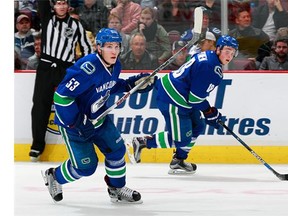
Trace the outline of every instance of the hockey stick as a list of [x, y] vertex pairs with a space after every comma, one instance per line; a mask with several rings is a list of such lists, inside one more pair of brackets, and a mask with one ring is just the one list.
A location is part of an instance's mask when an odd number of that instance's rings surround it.
[[128, 97], [134, 93], [141, 87], [145, 84], [148, 83], [151, 78], [155, 76], [158, 72], [162, 70], [171, 63], [175, 60], [176, 56], [186, 48], [191, 46], [195, 44], [200, 38], [201, 33], [202, 29], [203, 12], [200, 6], [194, 9], [194, 24], [195, 22], [193, 33], [193, 38], [183, 47], [167, 60], [156, 69], [144, 80], [138, 84], [123, 96], [111, 106], [97, 117], [97, 118], [91, 121], [95, 125], [97, 122], [108, 114], [119, 105], [125, 101]]
[[238, 141], [247, 149], [249, 150], [251, 154], [263, 164], [267, 168], [275, 175], [281, 180], [288, 180], [288, 174], [281, 174], [277, 172], [268, 164], [255, 152], [242, 140], [227, 126], [221, 121], [219, 121], [219, 124], [223, 127]]

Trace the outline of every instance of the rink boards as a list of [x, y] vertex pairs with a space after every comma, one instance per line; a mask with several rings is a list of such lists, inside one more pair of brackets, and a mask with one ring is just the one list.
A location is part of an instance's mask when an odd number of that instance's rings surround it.
[[[288, 97], [286, 93], [288, 90], [288, 71], [282, 71], [278, 72], [266, 71], [225, 71], [222, 84], [213, 91], [209, 98], [210, 104], [216, 106], [225, 118], [225, 124], [227, 125], [265, 160], [270, 163], [288, 163], [288, 136], [286, 124], [288, 120], [285, 110], [288, 104]], [[142, 94], [133, 94], [125, 101], [109, 114], [118, 128], [121, 132], [125, 140], [129, 140], [134, 136], [140, 136], [161, 131], [165, 128], [163, 118], [157, 108], [156, 97], [156, 89], [148, 93]], [[260, 163], [257, 159], [236, 140], [222, 128], [217, 131], [210, 127], [206, 126], [204, 134], [199, 137], [197, 143], [190, 153], [189, 158], [193, 161], [200, 163]], [[14, 110], [15, 114], [14, 133], [15, 161], [29, 161], [28, 153], [32, 142], [31, 133], [31, 116], [32, 98], [35, 75], [35, 71], [15, 71], [15, 95]], [[52, 105], [50, 120], [47, 129], [47, 143], [45, 151], [41, 157], [43, 161], [61, 161], [67, 158], [66, 150], [57, 127], [54, 123], [54, 108]], [[165, 162], [170, 161], [173, 149], [152, 149], [143, 152], [142, 162]], [[124, 78], [139, 73], [139, 71], [126, 71], [120, 76]], [[111, 105], [124, 95], [117, 95], [110, 98], [109, 104]], [[99, 152], [99, 160], [103, 162], [103, 156]], [[168, 71], [162, 71], [158, 76], [162, 76]]]

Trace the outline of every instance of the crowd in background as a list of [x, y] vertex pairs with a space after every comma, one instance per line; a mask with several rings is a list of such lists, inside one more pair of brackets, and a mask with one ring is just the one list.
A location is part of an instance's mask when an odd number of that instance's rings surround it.
[[[185, 44], [193, 37], [194, 9], [199, 6], [204, 6], [203, 27], [203, 32], [209, 32], [208, 37], [205, 33], [201, 39], [215, 42], [221, 34], [221, 0], [215, 0], [99, 0], [68, 0], [70, 8], [70, 16], [79, 20], [85, 29], [95, 49], [95, 37], [100, 29], [104, 27], [114, 28], [121, 33], [123, 40], [120, 58], [123, 69], [134, 70], [155, 69], [175, 53], [175, 47], [184, 47], [178, 44]], [[239, 43], [239, 54], [230, 65], [228, 69], [243, 70], [288, 70], [288, 62], [287, 58], [288, 52], [288, 2], [283, 0], [228, 0], [228, 34], [238, 39]], [[41, 54], [41, 24], [37, 7], [37, 0], [14, 0], [15, 18], [15, 47], [14, 52], [15, 56], [15, 69], [26, 70], [35, 70]], [[186, 59], [192, 55], [194, 47], [187, 51]], [[82, 57], [79, 47], [76, 53], [76, 59]]]

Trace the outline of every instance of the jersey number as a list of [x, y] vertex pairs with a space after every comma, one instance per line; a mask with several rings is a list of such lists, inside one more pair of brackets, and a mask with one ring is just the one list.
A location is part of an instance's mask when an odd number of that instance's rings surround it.
[[182, 75], [185, 71], [185, 69], [186, 69], [192, 65], [195, 61], [195, 58], [193, 58], [181, 66], [178, 70], [173, 71], [172, 75], [176, 78]]
[[81, 84], [76, 80], [74, 79], [76, 78], [72, 78], [65, 86], [71, 91], [73, 91]]

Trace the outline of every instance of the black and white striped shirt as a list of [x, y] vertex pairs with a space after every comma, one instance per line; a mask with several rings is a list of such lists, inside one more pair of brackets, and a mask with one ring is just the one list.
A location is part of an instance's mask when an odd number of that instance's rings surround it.
[[38, 8], [41, 20], [42, 38], [41, 44], [42, 48], [41, 52], [41, 58], [53, 61], [54, 60], [60, 60], [64, 62], [75, 62], [75, 48], [78, 41], [79, 43], [81, 52], [85, 55], [92, 53], [93, 51], [91, 42], [87, 36], [85, 30], [81, 24], [78, 20], [74, 19], [67, 14], [66, 18], [61, 19], [57, 18], [54, 14], [50, 9], [51, 7], [48, 0], [39, 0], [38, 3]]

